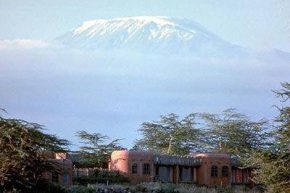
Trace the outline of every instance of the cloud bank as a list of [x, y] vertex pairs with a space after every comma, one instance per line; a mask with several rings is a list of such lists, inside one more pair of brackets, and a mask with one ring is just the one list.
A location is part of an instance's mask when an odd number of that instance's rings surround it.
[[0, 50], [15, 49], [25, 49], [42, 48], [47, 48], [53, 45], [47, 41], [40, 40], [24, 39], [15, 39], [13, 40], [0, 40]]
[[158, 119], [159, 115], [173, 112], [182, 115], [192, 112], [219, 112], [227, 108], [233, 107], [254, 118], [271, 117], [275, 114], [275, 109], [271, 105], [279, 103], [271, 91], [279, 88], [279, 83], [283, 81], [290, 81], [289, 53], [273, 50], [261, 53], [256, 53], [244, 58], [197, 58], [177, 56], [153, 55], [144, 55], [132, 51], [119, 53], [94, 51], [91, 52], [69, 49], [50, 42], [38, 40], [1, 40], [0, 45], [0, 94], [1, 108], [5, 108], [11, 116], [16, 117], [46, 125], [49, 131], [76, 142], [75, 131], [83, 129], [106, 134], [114, 138], [124, 138], [123, 144], [129, 147], [138, 136], [137, 130], [142, 122]]

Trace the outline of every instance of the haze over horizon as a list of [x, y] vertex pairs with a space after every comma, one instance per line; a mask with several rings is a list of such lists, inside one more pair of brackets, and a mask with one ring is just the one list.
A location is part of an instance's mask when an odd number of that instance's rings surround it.
[[[86, 4], [77, 1], [55, 4], [44, 1], [40, 3], [29, 1], [22, 3], [15, 1], [8, 2], [0, 1], [1, 26], [0, 39], [0, 91], [0, 108], [6, 109], [9, 117], [15, 117], [45, 125], [50, 132], [73, 141], [77, 140], [74, 135], [77, 130], [85, 130], [102, 133], [114, 138], [124, 138], [123, 145], [130, 148], [138, 135], [137, 131], [142, 122], [156, 120], [162, 115], [176, 113], [182, 116], [192, 112], [207, 112], [218, 113], [228, 108], [234, 108], [254, 119], [273, 118], [276, 109], [271, 106], [279, 103], [272, 91], [280, 88], [280, 82], [289, 81], [290, 67], [290, 46], [289, 28], [285, 28], [289, 23], [289, 13], [285, 10], [290, 4], [285, 1], [280, 1], [274, 5], [270, 1], [264, 4], [260, 1], [239, 1], [235, 3], [223, 1], [219, 4], [209, 1], [190, 1], [159, 3], [140, 1], [143, 7], [133, 2], [121, 5], [116, 1], [90, 1]], [[122, 18], [126, 15], [127, 19], [113, 20], [92, 21], [92, 19], [107, 18]], [[190, 13], [190, 7], [196, 10], [196, 4], [200, 8], [198, 13]], [[128, 16], [138, 14], [148, 16], [137, 19]], [[163, 19], [153, 15], [164, 15], [166, 12], [169, 19]], [[99, 12], [92, 12], [92, 7], [98, 8]], [[273, 5], [271, 10], [261, 9]], [[272, 26], [265, 32], [265, 25]], [[225, 17], [231, 13], [233, 18]], [[189, 18], [176, 20], [170, 18]], [[174, 9], [174, 4], [181, 9]], [[41, 12], [46, 7], [47, 13]], [[166, 4], [168, 9], [162, 9]], [[242, 26], [248, 22], [247, 27]], [[258, 6], [255, 10], [252, 6]], [[35, 14], [40, 15], [36, 19]]]

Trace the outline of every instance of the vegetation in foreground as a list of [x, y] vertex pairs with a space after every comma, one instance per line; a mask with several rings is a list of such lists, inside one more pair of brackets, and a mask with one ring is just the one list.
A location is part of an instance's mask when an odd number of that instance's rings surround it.
[[253, 189], [251, 190], [245, 187], [231, 187], [233, 188], [228, 187], [224, 188], [216, 187], [217, 188], [198, 187], [194, 185], [188, 184], [172, 184], [160, 183], [156, 183], [150, 182], [152, 183], [142, 183], [134, 185], [125, 184], [121, 185], [110, 185], [108, 186], [103, 184], [99, 184], [87, 186], [75, 186], [69, 189], [69, 193], [260, 193], [259, 189]]
[[7, 119], [0, 116], [0, 188], [0, 192], [43, 192], [50, 188], [50, 189], [54, 189], [53, 184], [50, 185], [42, 179], [42, 174], [46, 171], [52, 171], [57, 170], [56, 165], [48, 160], [43, 153], [45, 151], [65, 151], [68, 144], [68, 140], [60, 139], [53, 135], [46, 134], [42, 132], [43, 129], [41, 125], [27, 122], [23, 120], [15, 119]]
[[[244, 166], [255, 166], [256, 168], [253, 179], [256, 183], [263, 184], [266, 192], [273, 193], [290, 193], [290, 108], [287, 104], [290, 98], [290, 83], [282, 83], [282, 90], [275, 92], [282, 101], [282, 107], [278, 107], [279, 115], [271, 122], [263, 120], [255, 121], [250, 120], [247, 116], [238, 113], [232, 109], [226, 110], [220, 115], [208, 113], [193, 113], [181, 120], [174, 114], [170, 114], [166, 116], [162, 116], [160, 121], [154, 122], [145, 122], [140, 130], [142, 134], [142, 138], [136, 141], [136, 144], [133, 149], [150, 150], [154, 152], [169, 154], [182, 155], [187, 154], [192, 151], [204, 151], [225, 152], [242, 159]], [[67, 151], [68, 140], [60, 139], [53, 135], [49, 135], [44, 133], [40, 125], [33, 123], [29, 123], [23, 120], [3, 118], [0, 113], [0, 192], [13, 192], [17, 193], [36, 192], [76, 192], [84, 190], [86, 192], [95, 191], [98, 186], [86, 188], [80, 186], [67, 190], [49, 183], [42, 180], [41, 176], [44, 171], [50, 171], [56, 168], [39, 152], [48, 151]], [[80, 139], [86, 141], [88, 145], [81, 148], [80, 152], [84, 159], [85, 164], [96, 167], [103, 167], [114, 148], [121, 148], [118, 144], [118, 140], [114, 140], [110, 143], [106, 144], [104, 142], [105, 137], [98, 133], [89, 134], [83, 131], [78, 133]], [[156, 191], [142, 185], [130, 186], [125, 191], [136, 192], [219, 192], [233, 192], [233, 189], [216, 189], [198, 188], [193, 186], [177, 185], [179, 186], [156, 184], [149, 187], [157, 187]], [[97, 189], [97, 191], [104, 191], [101, 189]], [[181, 191], [181, 187], [186, 187]], [[131, 190], [130, 187], [136, 188]]]
[[116, 171], [100, 170], [94, 170], [92, 174], [88, 176], [84, 176], [74, 177], [73, 180], [73, 184], [75, 185], [79, 185], [86, 186], [90, 184], [95, 184], [100, 183], [107, 184], [105, 183], [114, 184], [120, 184], [129, 183], [129, 179], [125, 176]]

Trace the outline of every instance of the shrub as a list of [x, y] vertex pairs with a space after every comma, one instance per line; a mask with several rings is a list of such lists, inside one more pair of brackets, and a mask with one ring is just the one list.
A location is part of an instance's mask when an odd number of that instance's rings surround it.
[[75, 186], [69, 189], [69, 193], [94, 193], [96, 192], [95, 188], [91, 187], [79, 186]]
[[39, 183], [38, 183], [36, 187], [36, 191], [34, 192], [41, 193], [67, 193], [67, 190], [61, 186], [56, 184], [51, 183], [44, 180]]
[[141, 183], [136, 185], [130, 184], [114, 184], [110, 185], [100, 184], [89, 185], [88, 187], [75, 187], [71, 189], [70, 189], [69, 193], [93, 193], [91, 192], [98, 193], [258, 193], [257, 191], [253, 190], [240, 189], [236, 187], [232, 188], [233, 187], [220, 188], [222, 187], [211, 188], [203, 186], [204, 187], [198, 187], [192, 184], [180, 184], [160, 183], [156, 183], [150, 182], [148, 183]]
[[85, 176], [75, 177], [73, 179], [74, 184], [80, 185], [84, 185], [100, 183], [107, 183], [107, 182], [111, 184], [111, 183], [115, 184], [124, 183], [128, 183], [129, 181], [129, 179], [125, 176], [117, 172], [105, 170], [96, 170], [93, 174], [89, 176]]

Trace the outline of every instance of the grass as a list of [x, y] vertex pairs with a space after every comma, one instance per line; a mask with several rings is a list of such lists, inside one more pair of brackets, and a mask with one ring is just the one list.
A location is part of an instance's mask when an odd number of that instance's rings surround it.
[[142, 183], [134, 185], [132, 184], [109, 184], [111, 185], [100, 184], [88, 185], [87, 187], [83, 186], [75, 186], [70, 189], [70, 193], [89, 193], [93, 192], [100, 193], [261, 193], [260, 191], [253, 189], [251, 190], [247, 188], [235, 187], [219, 188], [218, 186], [217, 188], [199, 187], [195, 185], [187, 184], [176, 184], [156, 183], [151, 182], [149, 183]]

